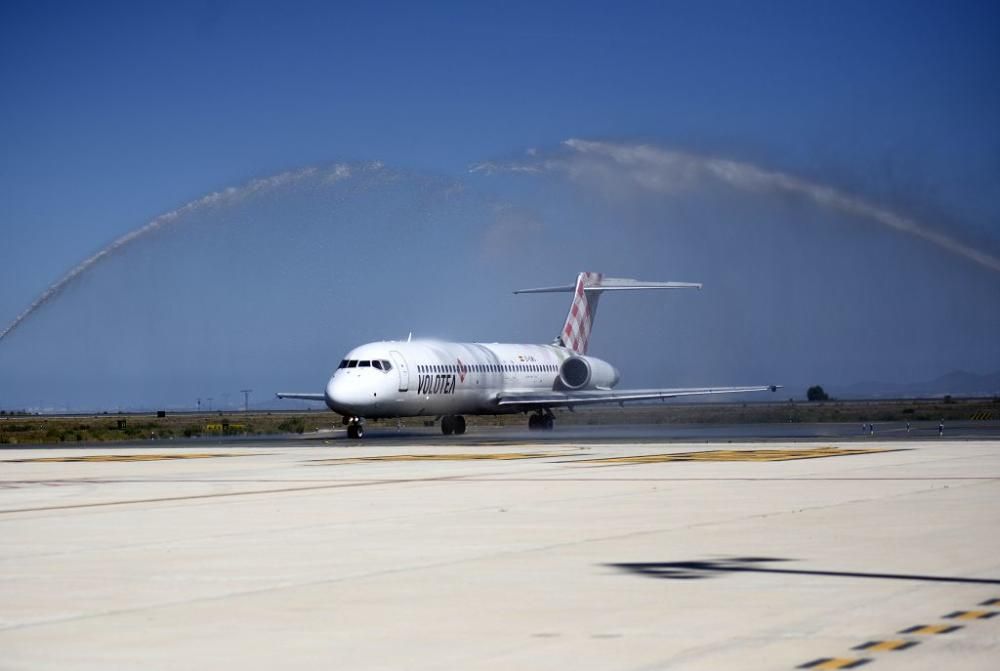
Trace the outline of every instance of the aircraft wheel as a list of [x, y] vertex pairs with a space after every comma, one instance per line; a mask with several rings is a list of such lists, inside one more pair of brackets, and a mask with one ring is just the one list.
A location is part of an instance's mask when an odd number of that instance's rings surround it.
[[441, 430], [444, 435], [451, 435], [455, 431], [455, 427], [454, 420], [453, 416], [443, 416], [441, 422]]
[[454, 416], [454, 434], [459, 435], [464, 434], [466, 430], [466, 421], [464, 416]]
[[538, 422], [539, 417], [536, 415], [530, 415], [528, 425], [529, 430], [535, 430], [539, 429]]
[[349, 438], [354, 439], [359, 439], [363, 437], [364, 433], [363, 426], [359, 423], [353, 423], [348, 425], [347, 432]]
[[542, 419], [541, 425], [544, 430], [552, 430], [554, 426], [554, 418], [550, 415], [546, 416]]

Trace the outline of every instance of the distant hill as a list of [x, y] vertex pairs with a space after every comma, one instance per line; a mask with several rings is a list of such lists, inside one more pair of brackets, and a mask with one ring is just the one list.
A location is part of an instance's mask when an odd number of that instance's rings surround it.
[[940, 397], [945, 395], [960, 396], [987, 396], [1000, 395], [1000, 372], [985, 374], [979, 374], [962, 371], [953, 371], [929, 381], [908, 383], [899, 383], [879, 381], [866, 381], [843, 387], [834, 387], [830, 389], [830, 394], [840, 398], [861, 398], [868, 397], [877, 398], [900, 397]]

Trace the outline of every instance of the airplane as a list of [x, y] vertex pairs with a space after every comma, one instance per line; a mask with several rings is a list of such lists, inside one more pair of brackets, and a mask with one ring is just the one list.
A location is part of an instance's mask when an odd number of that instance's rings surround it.
[[652, 401], [678, 397], [778, 390], [778, 385], [724, 387], [614, 390], [620, 379], [619, 371], [608, 362], [586, 354], [600, 296], [607, 292], [702, 288], [700, 283], [668, 282], [646, 282], [632, 279], [603, 277], [600, 273], [580, 272], [574, 285], [517, 290], [515, 294], [565, 292], [574, 294], [561, 334], [550, 344], [461, 343], [432, 340], [381, 341], [364, 344], [349, 351], [329, 380], [323, 393], [277, 393], [277, 398], [320, 401], [342, 416], [350, 439], [363, 438], [365, 420], [419, 416], [439, 417], [442, 434], [463, 434], [466, 430], [465, 415], [528, 413], [529, 430], [550, 430], [554, 424], [553, 408]]

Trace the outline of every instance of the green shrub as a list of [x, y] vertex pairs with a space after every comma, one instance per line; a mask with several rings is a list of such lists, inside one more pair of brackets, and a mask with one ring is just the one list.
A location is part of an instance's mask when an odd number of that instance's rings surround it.
[[303, 419], [297, 417], [293, 418], [287, 419], [278, 424], [277, 428], [280, 432], [289, 433], [297, 433], [302, 434], [305, 430], [305, 424]]

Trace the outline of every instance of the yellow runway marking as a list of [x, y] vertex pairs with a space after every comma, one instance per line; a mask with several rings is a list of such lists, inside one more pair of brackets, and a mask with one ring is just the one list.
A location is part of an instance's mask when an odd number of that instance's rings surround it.
[[858, 667], [869, 662], [871, 659], [863, 658], [821, 658], [798, 666], [799, 669], [831, 670], [838, 669], [849, 669]]
[[[852, 648], [852, 650], [865, 653], [899, 651], [910, 649], [920, 644], [919, 641], [907, 639], [891, 639], [887, 640], [871, 640]], [[830, 658], [815, 659], [795, 668], [802, 669], [846, 669], [853, 668], [866, 664], [876, 658]], [[900, 634], [932, 636], [946, 634], [962, 629], [963, 625], [938, 624], [930, 625], [921, 624], [904, 629], [898, 632]], [[972, 621], [970, 620], [987, 619], [1000, 615], [1000, 611], [986, 610], [970, 610], [966, 611], [954, 611], [942, 617], [946, 619]], [[980, 606], [1000, 607], [1000, 598], [993, 598], [980, 602]]]
[[229, 453], [182, 453], [180, 454], [123, 454], [47, 457], [5, 460], [10, 463], [66, 462], [130, 462], [187, 459], [249, 456], [245, 454]]
[[895, 651], [901, 651], [918, 645], [918, 642], [895, 639], [897, 640], [874, 641], [870, 641], [854, 648], [854, 650], [862, 650], [870, 652]]
[[933, 635], [950, 633], [962, 628], [961, 626], [953, 625], [919, 625], [899, 631], [898, 633], [905, 634]]
[[593, 459], [577, 460], [572, 463], [623, 464], [631, 464], [702, 461], [720, 462], [755, 461], [763, 462], [818, 458], [887, 452], [894, 450], [886, 448], [841, 449], [833, 447], [821, 447], [820, 448], [794, 449], [730, 450], [710, 450], [691, 452], [641, 455]]
[[561, 456], [566, 456], [562, 454], [528, 452], [506, 452], [502, 453], [465, 453], [416, 455], [412, 454], [371, 456], [367, 457], [353, 457], [334, 459], [326, 459], [316, 460], [312, 463], [341, 464], [346, 464], [370, 462], [439, 461], [498, 460], [509, 460], [532, 459]]
[[988, 619], [997, 615], [997, 612], [993, 611], [973, 610], [975, 611], [956, 611], [944, 616], [947, 619], [971, 620], [976, 619]]

